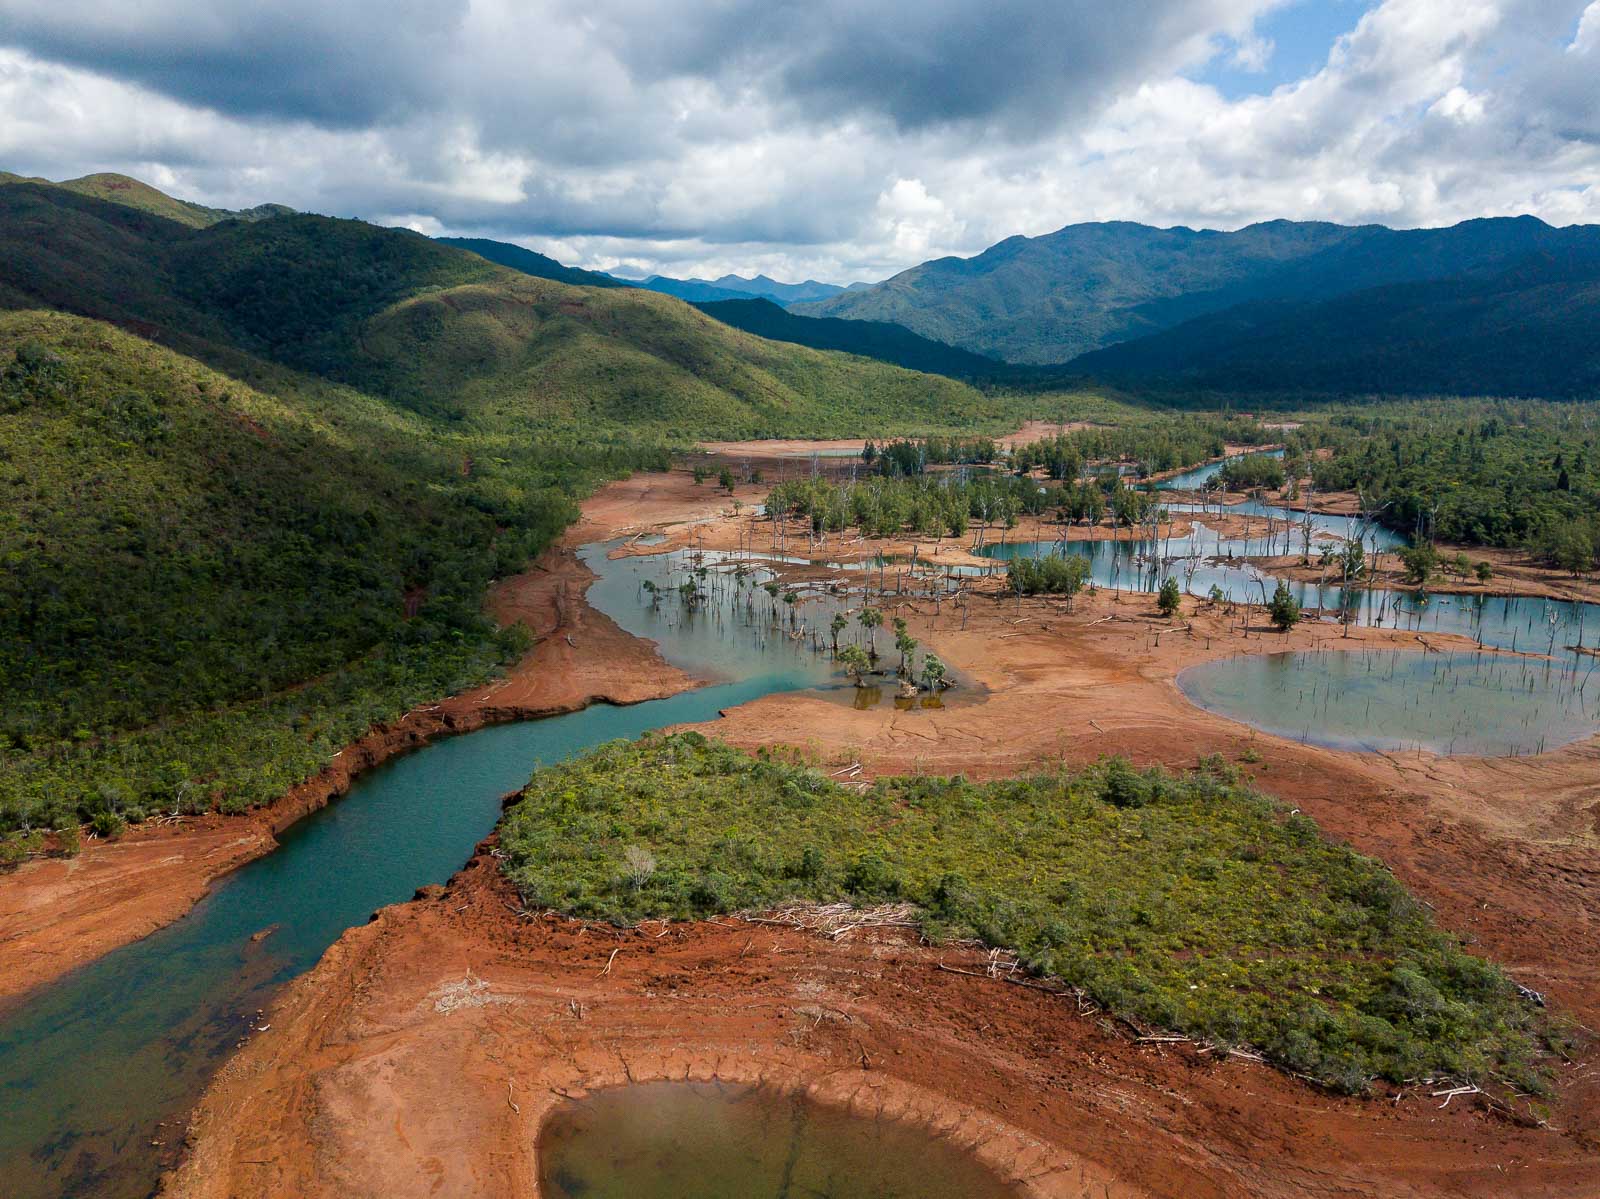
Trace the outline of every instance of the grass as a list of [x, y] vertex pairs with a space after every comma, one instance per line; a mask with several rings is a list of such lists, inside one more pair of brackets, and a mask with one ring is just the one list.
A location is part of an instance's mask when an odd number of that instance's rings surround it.
[[932, 938], [972, 937], [1016, 951], [1032, 970], [1078, 987], [1109, 1010], [1150, 1026], [1230, 1045], [1253, 1046], [1274, 1062], [1346, 1092], [1361, 1092], [1373, 1078], [1445, 1077], [1541, 1089], [1542, 1020], [1497, 967], [1462, 950], [1380, 865], [1320, 836], [1313, 822], [1241, 784], [1221, 764], [1180, 776], [1109, 761], [1079, 773], [1050, 773], [980, 784], [958, 778], [882, 778], [864, 793], [841, 787], [807, 765], [755, 756], [688, 733], [605, 746], [578, 760], [537, 772], [499, 827], [506, 872], [528, 904], [620, 924], [769, 908], [789, 900], [915, 903]]

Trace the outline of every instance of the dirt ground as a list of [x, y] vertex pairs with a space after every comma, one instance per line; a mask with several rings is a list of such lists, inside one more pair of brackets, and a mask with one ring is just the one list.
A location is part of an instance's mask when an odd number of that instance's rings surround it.
[[[1554, 1196], [1590, 1199], [1600, 1191], [1600, 1061], [1590, 1040], [1576, 1062], [1554, 1066], [1556, 1094], [1539, 1125], [1492, 1111], [1484, 1097], [1439, 1098], [1426, 1086], [1371, 1099], [1336, 1098], [1252, 1061], [1222, 1061], [1187, 1044], [1141, 1043], [1101, 1013], [984, 973], [973, 953], [881, 936], [857, 942], [732, 921], [613, 931], [520, 914], [488, 848], [449, 886], [349, 932], [275, 1004], [269, 1023], [218, 1076], [193, 1121], [190, 1156], [167, 1186], [175, 1196], [535, 1194], [533, 1147], [540, 1114], [565, 1095], [629, 1079], [683, 1077], [761, 1080], [944, 1128], [1037, 1196]], [[839, 767], [859, 763], [864, 775], [917, 770], [993, 777], [1052, 762], [1087, 763], [1110, 753], [1181, 769], [1214, 752], [1237, 764], [1265, 790], [1315, 817], [1326, 832], [1383, 861], [1452, 928], [1579, 1024], [1600, 1027], [1600, 738], [1533, 758], [1485, 759], [1338, 752], [1273, 738], [1188, 705], [1173, 681], [1184, 666], [1223, 654], [1363, 643], [1447, 649], [1450, 638], [1305, 623], [1283, 636], [1240, 613], [1186, 601], [1178, 621], [1157, 620], [1150, 598], [1101, 591], [1075, 603], [973, 597], [969, 605], [885, 601], [975, 694], [945, 711], [858, 710], [812, 694], [769, 696], [700, 728], [741, 745], [794, 744]], [[590, 504], [588, 531], [695, 519], [720, 501], [678, 474], [615, 485]], [[672, 541], [748, 542], [741, 520], [676, 527]]]

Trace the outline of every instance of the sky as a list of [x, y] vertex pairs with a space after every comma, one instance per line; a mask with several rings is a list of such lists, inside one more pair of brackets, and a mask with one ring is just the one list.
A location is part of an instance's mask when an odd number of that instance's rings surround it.
[[1528, 212], [1557, 225], [1600, 221], [1600, 0], [833, 0], [137, 0], [0, 0], [0, 169], [60, 179], [108, 169], [134, 175], [183, 198], [234, 208], [266, 202], [415, 229], [511, 240], [569, 263], [632, 275], [768, 274], [784, 280], [873, 281], [932, 257], [974, 254], [998, 240], [1097, 219], [1228, 229], [1275, 217], [1414, 227]]

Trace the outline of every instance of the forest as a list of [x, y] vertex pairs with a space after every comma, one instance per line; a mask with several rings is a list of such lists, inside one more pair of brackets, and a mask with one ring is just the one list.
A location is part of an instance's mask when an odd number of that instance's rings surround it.
[[1502, 401], [1431, 401], [1366, 408], [1348, 406], [1298, 430], [1296, 439], [1312, 462], [1312, 481], [1318, 490], [1359, 490], [1383, 523], [1420, 541], [1530, 549], [1554, 565], [1577, 574], [1593, 570], [1600, 555], [1600, 423], [1591, 407], [1579, 404]]
[[525, 647], [522, 633], [497, 630], [481, 611], [488, 581], [521, 568], [573, 519], [582, 489], [636, 467], [665, 467], [668, 453], [657, 444], [598, 436], [581, 445], [549, 438], [506, 456], [495, 436], [447, 428], [346, 389], [283, 373], [262, 391], [97, 322], [56, 314], [0, 313], [0, 601], [0, 676], [7, 680], [7, 703], [0, 711], [0, 832], [9, 856], [40, 847], [44, 830], [59, 829], [69, 842], [80, 820], [107, 834], [144, 817], [266, 803], [310, 775], [374, 724], [485, 679]]

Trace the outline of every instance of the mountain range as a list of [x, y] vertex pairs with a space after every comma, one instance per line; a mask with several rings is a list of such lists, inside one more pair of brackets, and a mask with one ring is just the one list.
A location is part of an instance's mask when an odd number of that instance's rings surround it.
[[[621, 280], [630, 285], [660, 292], [694, 303], [759, 298], [787, 307], [792, 304], [821, 301], [843, 293], [850, 289], [809, 279], [799, 284], [782, 283], [761, 273], [750, 279], [732, 273], [714, 280], [692, 279], [678, 279], [654, 274], [640, 281]], [[852, 289], [868, 286], [864, 284], [851, 284]]]
[[[1597, 331], [1591, 284], [1600, 247], [1600, 226], [1552, 227], [1530, 217], [1471, 220], [1447, 228], [1402, 230], [1274, 220], [1229, 233], [1116, 222], [1074, 225], [1038, 238], [1010, 237], [970, 259], [944, 258], [921, 264], [882, 283], [792, 308], [796, 314], [890, 321], [932, 339], [1015, 363], [1068, 363], [1072, 370], [1122, 379], [1155, 378], [1214, 386], [1325, 387], [1481, 391], [1488, 387], [1569, 394], [1593, 386], [1593, 360], [1540, 361], [1536, 374], [1514, 365], [1517, 354], [1480, 382], [1446, 362], [1462, 317], [1490, 304], [1496, 312], [1477, 326], [1477, 335], [1511, 340], [1577, 342]], [[1347, 375], [1338, 368], [1358, 336], [1387, 337], [1388, 348], [1367, 356], [1368, 366]], [[1282, 351], [1256, 357], [1268, 342]], [[1382, 332], [1386, 311], [1398, 325]]]

